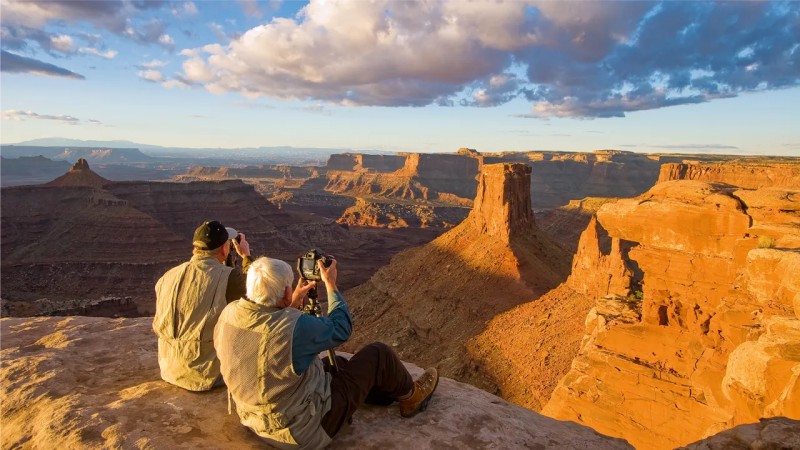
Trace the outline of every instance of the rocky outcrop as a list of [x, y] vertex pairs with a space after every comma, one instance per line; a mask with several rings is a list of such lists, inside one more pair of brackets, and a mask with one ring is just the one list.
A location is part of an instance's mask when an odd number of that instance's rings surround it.
[[787, 158], [788, 162], [756, 162], [735, 161], [720, 163], [700, 162], [674, 163], [664, 164], [661, 168], [657, 183], [676, 180], [692, 180], [710, 182], [722, 182], [743, 188], [754, 189], [769, 187], [800, 187], [800, 159], [793, 159]]
[[357, 330], [349, 350], [367, 342], [378, 339], [395, 345], [401, 356], [421, 365], [436, 366], [449, 376], [491, 388], [491, 384], [467, 353], [464, 345], [471, 338], [481, 332], [487, 320], [522, 303], [536, 298], [562, 281], [566, 273], [563, 251], [543, 237], [535, 227], [530, 205], [529, 168], [523, 164], [497, 164], [483, 167], [474, 210], [461, 224], [424, 246], [406, 251], [394, 257], [389, 265], [381, 269], [366, 283], [345, 293], [350, 302]]
[[[0, 415], [3, 425], [3, 446], [11, 448], [252, 448], [264, 448], [263, 442], [241, 425], [236, 415], [227, 413], [226, 391], [222, 387], [203, 393], [192, 393], [160, 381], [157, 361], [157, 343], [150, 326], [151, 319], [69, 318], [1, 319], [3, 346], [0, 375], [3, 400]], [[630, 449], [624, 441], [603, 436], [586, 427], [569, 422], [560, 422], [513, 405], [468, 385], [443, 378], [426, 411], [411, 419], [400, 419], [396, 406], [382, 407], [365, 406], [357, 411], [352, 424], [337, 435], [329, 448], [435, 449], [452, 446], [462, 448], [509, 448]], [[414, 377], [422, 371], [413, 365], [406, 365]], [[108, 342], [124, 342], [124, 352]]]
[[785, 418], [767, 418], [755, 423], [740, 425], [713, 436], [680, 448], [680, 450], [740, 450], [763, 449], [796, 449], [800, 447], [800, 422]]
[[[800, 418], [795, 406], [800, 392], [797, 376], [800, 370], [798, 319], [794, 310], [798, 297], [797, 269], [799, 249], [776, 246], [795, 242], [800, 226], [800, 206], [794, 189], [742, 190], [724, 184], [689, 181], [661, 182], [639, 198], [603, 205], [583, 235], [567, 285], [595, 300], [593, 308], [586, 317], [584, 339], [569, 372], [559, 383], [542, 413], [558, 419], [577, 421], [614, 436], [624, 437], [637, 447], [661, 449], [684, 445], [733, 426], [776, 415]], [[766, 246], [759, 236], [767, 229], [773, 232]]]
[[535, 211], [537, 227], [549, 236], [553, 241], [573, 255], [577, 252], [579, 240], [582, 233], [588, 225], [592, 217], [603, 204], [617, 200], [614, 198], [589, 198], [572, 200], [565, 206], [557, 208]]
[[336, 222], [347, 225], [386, 228], [404, 228], [408, 227], [421, 228], [450, 228], [456, 225], [467, 216], [469, 210], [465, 208], [451, 207], [439, 207], [423, 205], [403, 204], [372, 201], [357, 197], [355, 205], [347, 209]]
[[56, 187], [81, 186], [100, 188], [110, 183], [110, 181], [100, 176], [91, 170], [86, 159], [80, 158], [69, 170], [67, 173], [44, 185], [47, 186]]

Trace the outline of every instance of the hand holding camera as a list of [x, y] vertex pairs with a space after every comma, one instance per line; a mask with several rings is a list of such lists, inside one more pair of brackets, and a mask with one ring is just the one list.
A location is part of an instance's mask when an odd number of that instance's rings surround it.
[[336, 283], [337, 281], [337, 261], [331, 256], [329, 256], [330, 260], [327, 266], [321, 261], [317, 262], [320, 277], [325, 284], [327, 289], [330, 291], [334, 291], [338, 290]]
[[246, 239], [245, 234], [240, 232], [235, 238], [231, 240], [231, 241], [236, 252], [238, 254], [243, 258], [247, 256], [248, 258], [250, 255], [250, 249], [249, 244]]
[[328, 255], [318, 249], [313, 249], [297, 259], [297, 268], [300, 278], [309, 281], [323, 281], [327, 289], [334, 291], [338, 289], [336, 284], [337, 278], [336, 260], [332, 255]]

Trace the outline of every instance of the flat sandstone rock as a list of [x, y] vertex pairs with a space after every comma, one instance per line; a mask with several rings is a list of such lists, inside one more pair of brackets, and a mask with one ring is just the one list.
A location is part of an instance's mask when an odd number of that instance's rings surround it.
[[[252, 433], [240, 425], [236, 416], [227, 414], [226, 389], [220, 388], [204, 393], [190, 393], [160, 380], [157, 362], [157, 341], [150, 328], [151, 318], [119, 319], [80, 317], [54, 317], [50, 318], [7, 318], [0, 321], [2, 337], [2, 359], [0, 374], [2, 398], [2, 448], [134, 448], [151, 449], [174, 448], [264, 448], [264, 444]], [[519, 407], [471, 386], [443, 378], [426, 412], [411, 419], [402, 419], [396, 406], [362, 408], [355, 415], [353, 425], [340, 432], [329, 448], [433, 449], [444, 448], [516, 448], [631, 449], [625, 441], [600, 435], [589, 428], [570, 422], [561, 422]], [[414, 377], [423, 372], [419, 367], [406, 364]]]

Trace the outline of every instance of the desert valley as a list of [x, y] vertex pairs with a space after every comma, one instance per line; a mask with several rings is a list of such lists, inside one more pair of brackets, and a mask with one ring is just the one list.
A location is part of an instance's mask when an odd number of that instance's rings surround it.
[[214, 165], [148, 156], [136, 149], [4, 147], [2, 202], [2, 336], [3, 448], [46, 447], [59, 440], [69, 447], [206, 448], [255, 448], [259, 443], [224, 412], [224, 389], [212, 391], [201, 400], [159, 381], [150, 317], [155, 305], [153, 286], [165, 270], [189, 258], [191, 232], [204, 220], [217, 219], [246, 233], [254, 252], [291, 262], [313, 246], [335, 255], [341, 265], [340, 284], [354, 317], [355, 335], [339, 351], [351, 352], [376, 339], [393, 346], [410, 368], [436, 366], [446, 379], [431, 408], [440, 413], [435, 420], [414, 419], [428, 440], [407, 435], [384, 444], [393, 423], [378, 409], [358, 413], [353, 428], [333, 444], [338, 447], [505, 448], [800, 448], [800, 158], [631, 153], [622, 151], [485, 153], [465, 148], [449, 153], [332, 153], [318, 163], [255, 163], [243, 160]]

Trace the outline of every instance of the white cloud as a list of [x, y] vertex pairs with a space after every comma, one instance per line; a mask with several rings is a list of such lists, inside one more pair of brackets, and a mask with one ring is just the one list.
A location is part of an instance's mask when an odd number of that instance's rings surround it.
[[111, 59], [115, 58], [118, 54], [118, 52], [114, 50], [101, 51], [97, 49], [93, 48], [81, 48], [77, 51], [84, 54], [89, 54], [99, 56], [106, 59]]
[[50, 37], [50, 46], [54, 49], [64, 53], [69, 53], [73, 51], [73, 41], [71, 37], [67, 35], [54, 35]]
[[198, 14], [199, 12], [195, 3], [191, 2], [186, 2], [178, 6], [173, 7], [171, 11], [173, 15], [177, 17], [194, 16]]
[[163, 87], [170, 88], [174, 88], [185, 89], [192, 86], [192, 84], [181, 77], [177, 75], [177, 77], [163, 81], [161, 84]]
[[164, 67], [167, 63], [163, 61], [155, 59], [150, 61], [140, 64], [140, 67], [142, 67], [146, 69], [156, 69], [162, 67]]
[[13, 110], [4, 110], [0, 113], [0, 117], [2, 120], [23, 121], [29, 119], [51, 120], [63, 122], [70, 124], [76, 124], [80, 122], [80, 119], [67, 115], [54, 115], [40, 114], [30, 111], [21, 111], [11, 109]]
[[171, 47], [175, 44], [173, 39], [170, 35], [165, 33], [159, 36], [158, 41], [161, 44], [167, 47]]
[[137, 76], [144, 80], [151, 82], [160, 82], [164, 81], [164, 77], [162, 73], [156, 70], [148, 69], [149, 70], [138, 71]]
[[[797, 75], [797, 19], [800, 15], [800, 3], [746, 2], [651, 2], [481, 1], [447, 0], [419, 2], [380, 0], [357, 2], [342, 0], [312, 0], [293, 18], [276, 18], [247, 32], [225, 44], [183, 50], [183, 83], [200, 85], [212, 93], [236, 92], [249, 99], [261, 96], [283, 99], [313, 100], [349, 105], [422, 106], [430, 104], [492, 106], [523, 96], [532, 104], [532, 116], [586, 117], [617, 117], [629, 112], [705, 101], [761, 89], [776, 89], [800, 85]], [[691, 74], [711, 70], [709, 76], [697, 78]]]

